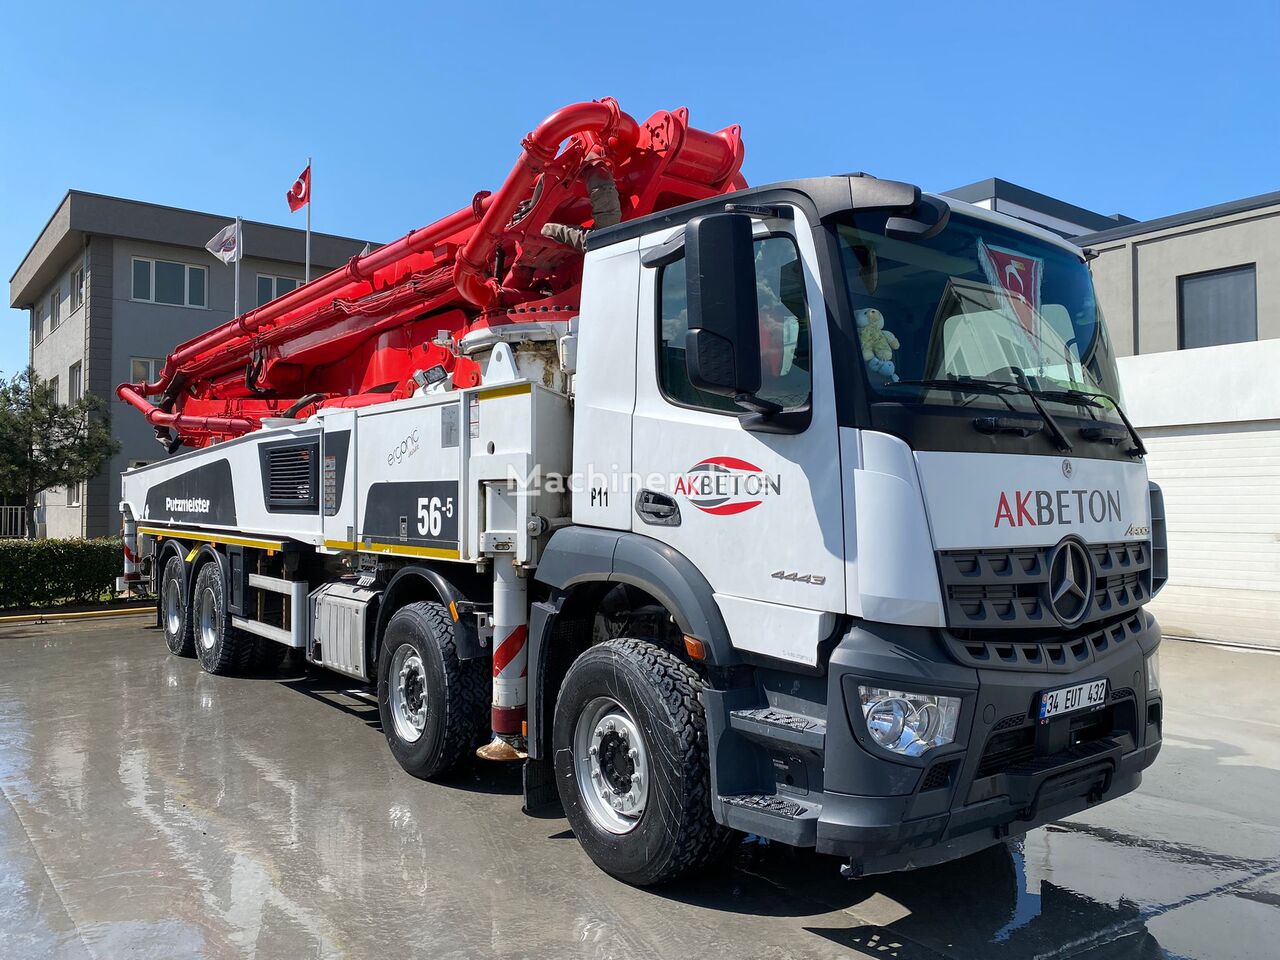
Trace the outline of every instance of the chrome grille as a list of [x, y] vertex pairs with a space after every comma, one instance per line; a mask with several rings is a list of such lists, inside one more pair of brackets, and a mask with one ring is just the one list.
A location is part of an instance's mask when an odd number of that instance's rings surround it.
[[[988, 630], [1054, 628], [1059, 626], [1045, 599], [1050, 554], [1055, 546], [1001, 549], [939, 551], [938, 559], [947, 610], [948, 624], [955, 630]], [[1147, 542], [1122, 542], [1087, 545], [1094, 564], [1095, 590], [1092, 606], [1082, 623], [1118, 616], [1138, 608], [1150, 598], [1151, 556]]]

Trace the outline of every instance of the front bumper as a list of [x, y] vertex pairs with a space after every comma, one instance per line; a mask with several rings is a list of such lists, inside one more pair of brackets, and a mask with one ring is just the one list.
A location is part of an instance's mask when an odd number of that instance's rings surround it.
[[858, 876], [928, 866], [969, 855], [998, 842], [1131, 792], [1141, 783], [1141, 771], [1153, 762], [1160, 746], [1158, 742], [1122, 755], [1117, 748], [1104, 748], [1063, 766], [1029, 775], [1008, 775], [1009, 793], [935, 815], [911, 819], [908, 800], [826, 793], [817, 827], [816, 846], [819, 851], [850, 858], [852, 875]]
[[[1027, 670], [1025, 657], [1014, 657], [1020, 669], [962, 666], [950, 655], [946, 636], [927, 628], [861, 623], [849, 630], [832, 653], [825, 679], [825, 736], [769, 751], [772, 768], [780, 773], [768, 803], [721, 796], [716, 810], [722, 821], [764, 836], [850, 858], [850, 873], [861, 875], [923, 866], [954, 859], [1134, 790], [1161, 747], [1162, 704], [1158, 695], [1147, 696], [1144, 659], [1159, 644], [1159, 628], [1154, 618], [1141, 609], [1107, 630], [1109, 641], [1079, 654], [1078, 663]], [[959, 696], [962, 703], [955, 743], [931, 750], [918, 759], [896, 757], [878, 748], [867, 733], [857, 698], [858, 684]], [[1040, 722], [1034, 712], [1041, 691], [1107, 677], [1109, 698], [1102, 707]], [[770, 693], [771, 708], [801, 709]], [[765, 677], [764, 691], [784, 686]], [[791, 814], [785, 825], [775, 815], [782, 809]], [[719, 749], [729, 746], [728, 737], [719, 737]]]

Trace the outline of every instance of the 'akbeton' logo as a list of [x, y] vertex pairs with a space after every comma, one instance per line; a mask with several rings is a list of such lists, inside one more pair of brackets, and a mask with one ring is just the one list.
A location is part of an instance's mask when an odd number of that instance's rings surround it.
[[767, 474], [758, 466], [742, 459], [728, 456], [718, 456], [702, 460], [676, 479], [673, 492], [686, 498], [691, 505], [706, 513], [721, 516], [739, 514], [759, 506], [769, 497], [780, 494], [780, 476]]

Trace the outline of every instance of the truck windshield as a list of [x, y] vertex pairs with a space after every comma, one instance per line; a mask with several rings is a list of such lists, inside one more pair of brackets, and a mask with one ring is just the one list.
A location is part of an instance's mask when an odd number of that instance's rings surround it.
[[978, 393], [945, 389], [936, 381], [963, 378], [1029, 386], [1046, 403], [1066, 412], [1113, 419], [1113, 404], [1102, 401], [1085, 412], [1073, 390], [1122, 400], [1114, 359], [1088, 269], [1078, 256], [1052, 243], [957, 213], [939, 234], [927, 240], [903, 240], [885, 236], [885, 216], [855, 215], [836, 229], [847, 290], [858, 327], [860, 347], [873, 399], [981, 406], [1028, 406], [1029, 398], [997, 390]]

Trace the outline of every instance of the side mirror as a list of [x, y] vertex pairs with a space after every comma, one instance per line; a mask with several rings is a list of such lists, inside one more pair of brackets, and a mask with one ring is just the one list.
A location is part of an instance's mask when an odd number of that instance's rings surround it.
[[761, 388], [761, 359], [751, 216], [739, 213], [717, 213], [694, 218], [685, 226], [685, 240], [688, 330], [686, 341], [686, 363], [690, 383], [701, 391], [733, 398], [741, 403], [752, 398]]
[[885, 226], [885, 233], [888, 237], [910, 241], [931, 239], [943, 230], [949, 221], [950, 207], [945, 203], [932, 197], [922, 197], [917, 204], [901, 216], [893, 216], [887, 219]]

